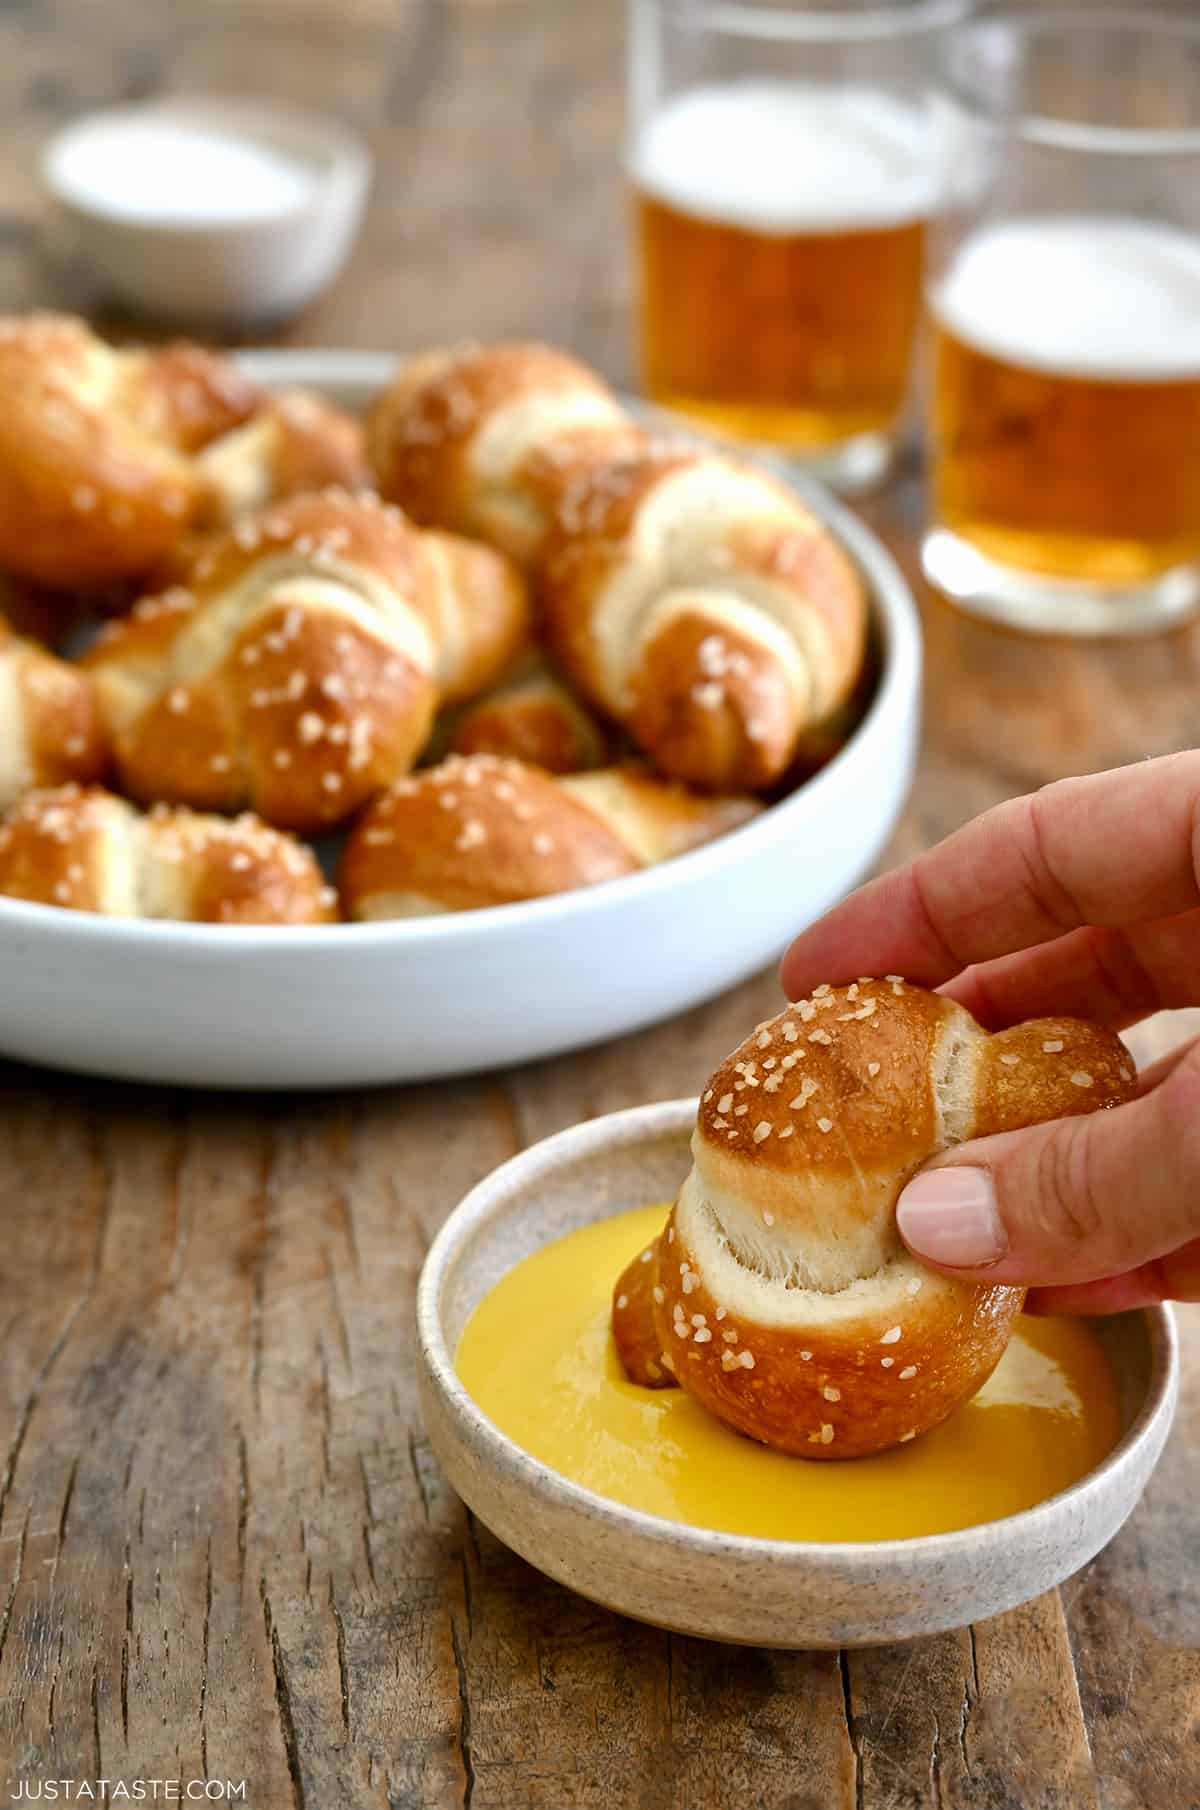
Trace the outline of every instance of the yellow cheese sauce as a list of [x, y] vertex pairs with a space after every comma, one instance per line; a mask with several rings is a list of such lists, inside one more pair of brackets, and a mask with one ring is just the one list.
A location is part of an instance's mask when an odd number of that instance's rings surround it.
[[912, 1443], [879, 1456], [841, 1463], [813, 1463], [779, 1454], [738, 1435], [701, 1409], [680, 1389], [649, 1391], [626, 1380], [610, 1336], [609, 1317], [613, 1283], [624, 1266], [663, 1227], [662, 1205], [633, 1210], [575, 1231], [520, 1262], [483, 1298], [464, 1330], [455, 1359], [461, 1381], [482, 1409], [515, 1443], [560, 1473], [599, 1494], [660, 1517], [743, 1535], [834, 1542], [934, 1534], [992, 1520], [1032, 1506], [1083, 1476], [1113, 1448], [1120, 1431], [1115, 1382], [1097, 1338], [1082, 1322], [1022, 1317], [1002, 1362], [982, 1390], [943, 1425]]

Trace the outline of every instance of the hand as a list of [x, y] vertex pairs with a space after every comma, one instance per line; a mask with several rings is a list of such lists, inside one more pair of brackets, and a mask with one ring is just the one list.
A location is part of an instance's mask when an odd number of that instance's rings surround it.
[[[784, 959], [781, 978], [790, 997], [867, 973], [897, 973], [956, 998], [990, 1029], [1049, 1014], [1088, 1017], [1120, 1030], [1161, 1009], [1200, 1005], [1200, 757], [1200, 752], [1166, 757], [1096, 776], [1067, 780], [991, 810], [913, 862], [862, 888], [794, 942]], [[1200, 1301], [1200, 1043], [1198, 1038], [1141, 1075], [1137, 1099], [1117, 1109], [980, 1140], [948, 1150], [910, 1182], [898, 1200], [898, 1226], [909, 1248], [937, 1269], [968, 1279], [1033, 1284], [1029, 1306], [1040, 1311], [1107, 1312], [1167, 1299]]]

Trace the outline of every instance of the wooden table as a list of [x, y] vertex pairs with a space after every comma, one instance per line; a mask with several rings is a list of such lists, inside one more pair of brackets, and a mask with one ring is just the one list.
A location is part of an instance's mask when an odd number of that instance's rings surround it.
[[[546, 1582], [471, 1521], [438, 1474], [415, 1412], [410, 1315], [414, 1281], [428, 1238], [467, 1187], [522, 1145], [589, 1114], [696, 1089], [713, 1062], [779, 1000], [771, 974], [682, 1020], [573, 1058], [461, 1084], [312, 1099], [188, 1097], [3, 1070], [0, 1112], [0, 1779], [33, 1793], [50, 1778], [168, 1781], [246, 1779], [250, 1806], [599, 1810], [1185, 1810], [1200, 1803], [1199, 1309], [1181, 1313], [1192, 1380], [1168, 1454], [1138, 1513], [1105, 1554], [1064, 1588], [996, 1621], [902, 1648], [839, 1655], [728, 1650], [623, 1622]], [[218, 0], [185, 10], [119, 0], [7, 0], [0, 7], [0, 307], [89, 300], [79, 275], [43, 255], [33, 155], [55, 121], [81, 106], [166, 88], [248, 87], [343, 108], [371, 129], [381, 164], [369, 221], [353, 265], [289, 340], [400, 349], [458, 335], [538, 334], [578, 349], [623, 383], [630, 380], [620, 178], [620, 8], [549, 0]], [[1200, 719], [1200, 632], [1098, 650], [1024, 642], [966, 623], [927, 597], [928, 725], [917, 791], [886, 860], [899, 859], [997, 799], [1048, 779], [1188, 745]], [[866, 509], [910, 568], [920, 495], [910, 480]], [[1160, 1024], [1141, 1034], [1141, 1054], [1180, 1034]]]

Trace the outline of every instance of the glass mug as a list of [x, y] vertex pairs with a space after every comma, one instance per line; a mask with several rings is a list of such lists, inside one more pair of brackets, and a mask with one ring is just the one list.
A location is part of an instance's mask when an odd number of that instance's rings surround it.
[[1145, 632], [1192, 613], [1200, 604], [1200, 27], [1171, 14], [1058, 11], [1032, 15], [987, 8], [953, 34], [945, 47], [941, 87], [950, 187], [929, 258], [929, 304], [934, 323], [930, 415], [932, 522], [922, 549], [926, 574], [943, 592], [973, 611], [1028, 630], [1083, 634]]
[[937, 37], [966, 13], [967, 0], [818, 0], [818, 4], [711, 3], [707, 0], [631, 0], [629, 175], [633, 191], [640, 286], [638, 319], [643, 387], [652, 399], [729, 435], [785, 449], [846, 490], [877, 482], [889, 465], [908, 402], [927, 224], [939, 200], [940, 174], [929, 80]]

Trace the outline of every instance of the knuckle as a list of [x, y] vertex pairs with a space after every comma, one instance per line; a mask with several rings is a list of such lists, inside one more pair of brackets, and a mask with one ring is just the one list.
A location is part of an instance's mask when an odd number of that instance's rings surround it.
[[1086, 1119], [1065, 1120], [1040, 1141], [1035, 1172], [1035, 1213], [1040, 1234], [1047, 1240], [1081, 1254], [1096, 1253], [1111, 1245], [1115, 1228], [1108, 1221], [1094, 1157], [1095, 1142]]
[[1026, 865], [1029, 888], [1033, 899], [1047, 917], [1063, 930], [1075, 927], [1084, 915], [1069, 888], [1059, 877], [1054, 826], [1057, 819], [1066, 816], [1065, 801], [1079, 781], [1067, 779], [1019, 801], [1024, 806], [1023, 819], [1024, 838], [1020, 844]]

